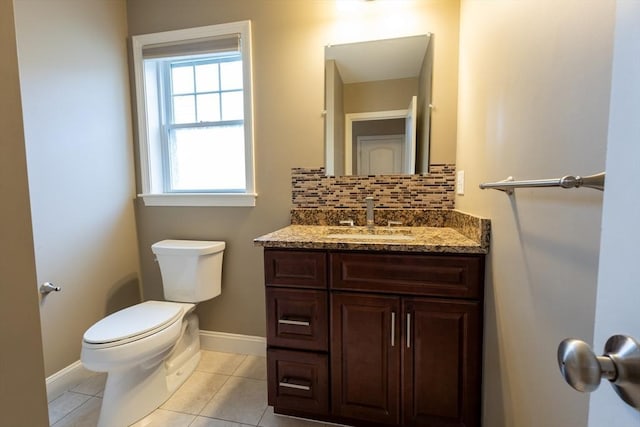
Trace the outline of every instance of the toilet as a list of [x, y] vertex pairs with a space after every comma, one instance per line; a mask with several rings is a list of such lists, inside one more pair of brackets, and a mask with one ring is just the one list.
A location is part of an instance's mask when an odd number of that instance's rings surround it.
[[165, 301], [147, 301], [116, 312], [99, 321], [88, 329], [83, 336], [81, 362], [89, 370], [107, 373], [107, 377], [99, 420], [98, 427], [127, 427], [157, 409], [194, 371], [200, 359], [200, 348], [198, 319], [194, 311], [196, 303], [214, 298], [221, 293], [221, 277], [223, 253], [226, 242], [216, 241], [164, 240], [151, 245], [161, 270]]

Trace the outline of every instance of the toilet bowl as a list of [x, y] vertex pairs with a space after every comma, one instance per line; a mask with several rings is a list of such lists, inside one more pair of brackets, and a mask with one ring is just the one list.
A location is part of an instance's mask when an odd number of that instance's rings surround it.
[[153, 244], [152, 249], [157, 256], [161, 271], [166, 298], [175, 301], [147, 301], [116, 312], [99, 321], [87, 330], [83, 337], [81, 356], [82, 364], [89, 370], [108, 373], [99, 419], [98, 427], [125, 427], [139, 420], [158, 408], [194, 371], [200, 359], [200, 348], [198, 319], [194, 312], [196, 302], [212, 298], [220, 294], [223, 242], [181, 241], [167, 240]]

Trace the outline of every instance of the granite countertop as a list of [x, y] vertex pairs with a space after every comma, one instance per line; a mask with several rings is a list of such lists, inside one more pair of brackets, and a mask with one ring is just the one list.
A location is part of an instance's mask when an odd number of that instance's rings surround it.
[[295, 225], [291, 225], [281, 229], [254, 239], [254, 244], [271, 248], [326, 249], [360, 250], [449, 253], [484, 254], [488, 253], [488, 244], [483, 244], [467, 237], [452, 227], [428, 227], [424, 226], [406, 227], [390, 227], [378, 226], [371, 230], [361, 226]]

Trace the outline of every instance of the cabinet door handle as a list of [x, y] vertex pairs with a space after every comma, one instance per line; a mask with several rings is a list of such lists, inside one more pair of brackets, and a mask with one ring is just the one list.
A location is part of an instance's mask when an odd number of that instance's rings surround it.
[[309, 391], [311, 390], [311, 386], [298, 384], [288, 382], [287, 379], [283, 379], [283, 381], [279, 382], [279, 386], [282, 387], [294, 389]]
[[407, 321], [406, 328], [406, 336], [407, 348], [410, 348], [411, 346], [411, 313], [407, 313], [406, 323]]
[[281, 324], [291, 325], [302, 326], [310, 326], [310, 322], [308, 321], [303, 321], [284, 319], [278, 319], [278, 323]]
[[395, 312], [391, 312], [391, 346], [394, 347], [395, 345]]

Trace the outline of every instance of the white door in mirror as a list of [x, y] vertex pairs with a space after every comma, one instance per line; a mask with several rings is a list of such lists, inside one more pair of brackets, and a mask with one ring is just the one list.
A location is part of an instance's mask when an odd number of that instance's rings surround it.
[[401, 173], [404, 159], [403, 157], [404, 135], [380, 135], [378, 136], [359, 136], [357, 139], [357, 145], [358, 161], [356, 167], [356, 174], [361, 175], [394, 174]]

